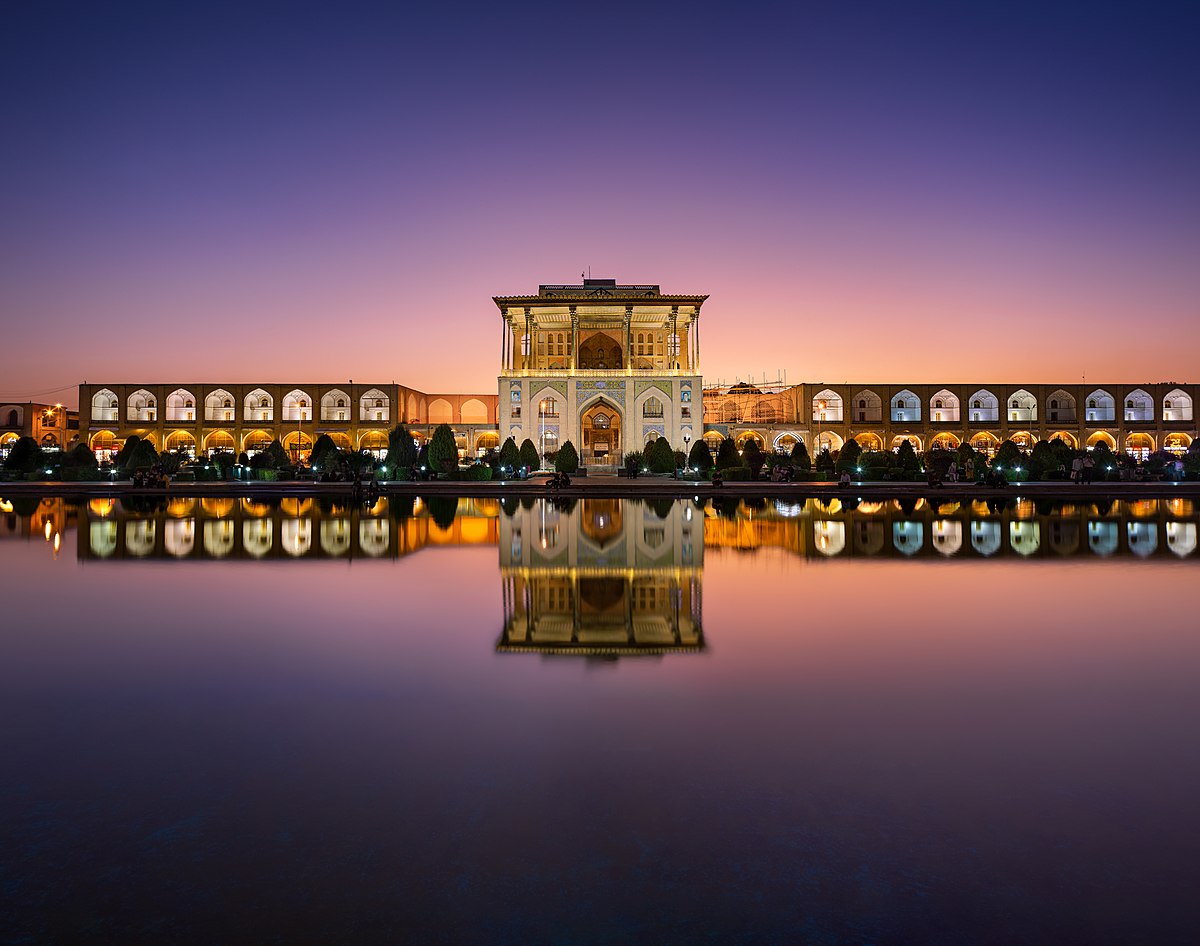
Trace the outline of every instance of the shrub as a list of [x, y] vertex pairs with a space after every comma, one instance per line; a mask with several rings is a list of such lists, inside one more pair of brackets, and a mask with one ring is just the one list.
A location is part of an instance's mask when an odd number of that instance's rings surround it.
[[797, 441], [793, 447], [791, 453], [791, 458], [793, 466], [798, 470], [806, 472], [812, 469], [811, 459], [805, 445], [802, 441]]
[[555, 458], [554, 465], [557, 472], [568, 474], [573, 474], [577, 472], [579, 463], [578, 456], [576, 449], [571, 441], [567, 440], [562, 445]]
[[743, 443], [743, 461], [749, 469], [751, 473], [751, 479], [757, 479], [762, 468], [765, 462], [765, 458], [756, 440], [749, 438]]
[[457, 478], [464, 481], [490, 481], [492, 478], [492, 468], [486, 464], [478, 463], [459, 471]]
[[703, 473], [709, 471], [714, 466], [714, 460], [706, 442], [702, 439], [695, 442], [692, 446], [688, 458], [688, 466]]
[[742, 459], [737, 450], [736, 445], [731, 438], [726, 438], [721, 441], [716, 460], [716, 467], [720, 470], [724, 470], [738, 467], [742, 465]]
[[527, 468], [532, 471], [540, 469], [541, 463], [541, 457], [531, 439], [526, 438], [519, 447], [519, 465]]
[[644, 462], [654, 474], [671, 474], [676, 469], [674, 451], [665, 437], [659, 437], [650, 443], [644, 452]]
[[418, 461], [418, 449], [409, 430], [403, 425], [398, 425], [389, 432], [387, 452], [386, 456], [389, 467], [395, 471], [411, 469]]
[[519, 450], [513, 438], [510, 436], [504, 442], [499, 451], [498, 460], [499, 466], [509, 472], [515, 471], [520, 466], [520, 457]]
[[448, 473], [456, 469], [458, 465], [458, 451], [452, 428], [447, 424], [439, 424], [435, 429], [428, 445], [428, 460], [430, 468], [434, 471], [440, 473]]
[[861, 446], [855, 440], [850, 439], [843, 446], [839, 454], [836, 465], [837, 472], [848, 472], [852, 474], [856, 473], [862, 452]]
[[623, 461], [625, 467], [628, 474], [632, 476], [638, 474], [646, 464], [644, 454], [640, 451], [631, 451], [624, 454]]
[[898, 465], [909, 477], [919, 472], [920, 468], [920, 462], [917, 456], [911, 440], [906, 438], [902, 442], [896, 455]]

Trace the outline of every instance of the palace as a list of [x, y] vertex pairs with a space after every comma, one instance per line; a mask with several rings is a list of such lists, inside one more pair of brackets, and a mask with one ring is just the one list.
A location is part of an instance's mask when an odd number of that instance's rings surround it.
[[[278, 438], [295, 459], [306, 458], [316, 438], [327, 433], [339, 447], [384, 455], [389, 428], [405, 422], [421, 441], [441, 422], [453, 426], [462, 459], [480, 456], [507, 438], [532, 441], [543, 456], [553, 455], [569, 440], [589, 473], [613, 473], [624, 455], [661, 437], [685, 452], [701, 437], [715, 454], [722, 440], [733, 437], [739, 449], [752, 438], [763, 451], [787, 452], [801, 442], [813, 456], [825, 448], [836, 452], [851, 438], [866, 450], [896, 449], [907, 439], [917, 451], [968, 444], [990, 456], [1009, 438], [1026, 450], [1039, 440], [1059, 439], [1076, 449], [1104, 445], [1142, 459], [1156, 451], [1185, 452], [1198, 435], [1194, 406], [1200, 386], [1189, 384], [827, 384], [702, 386], [698, 320], [707, 295], [662, 293], [658, 285], [626, 285], [609, 278], [585, 278], [578, 284], [540, 285], [536, 294], [492, 297], [501, 317], [501, 364], [496, 395], [426, 394], [398, 384], [81, 384], [77, 435], [104, 461], [132, 434], [150, 440], [158, 450], [200, 455], [222, 450], [252, 454]], [[5, 407], [14, 431], [0, 431], [9, 443], [32, 422], [68, 423], [62, 409], [17, 405]], [[68, 447], [67, 430], [46, 432], [38, 431]]]
[[0, 463], [6, 458], [14, 443], [22, 437], [32, 438], [46, 451], [68, 449], [78, 441], [79, 429], [78, 412], [64, 408], [62, 404], [48, 404], [32, 402], [17, 403], [0, 403]]
[[542, 454], [553, 453], [569, 439], [576, 448], [582, 465], [597, 473], [616, 468], [623, 453], [638, 449], [659, 436], [684, 450], [701, 431], [696, 403], [701, 391], [698, 322], [705, 295], [663, 295], [658, 285], [618, 285], [614, 279], [584, 279], [580, 285], [541, 285], [537, 295], [493, 297], [503, 321], [501, 371], [499, 377], [498, 423], [501, 436], [533, 440]]

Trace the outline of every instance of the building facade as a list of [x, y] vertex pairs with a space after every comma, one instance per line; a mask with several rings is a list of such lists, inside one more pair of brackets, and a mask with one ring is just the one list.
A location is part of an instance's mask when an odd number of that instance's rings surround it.
[[46, 451], [69, 449], [79, 441], [79, 413], [66, 408], [61, 404], [48, 404], [32, 402], [0, 403], [0, 463], [6, 458], [14, 443], [22, 437], [31, 437]]
[[617, 467], [623, 453], [640, 449], [659, 436], [684, 449], [701, 433], [698, 321], [705, 295], [663, 295], [658, 285], [618, 285], [614, 279], [584, 279], [580, 285], [541, 285], [536, 295], [493, 297], [502, 319], [501, 369], [498, 380], [498, 419], [500, 436], [535, 442], [542, 456], [554, 454], [568, 439], [575, 446], [582, 464], [595, 472]]
[[158, 451], [177, 451], [194, 457], [224, 451], [254, 455], [277, 438], [294, 458], [306, 459], [316, 438], [326, 434], [342, 449], [367, 451], [381, 457], [386, 451], [388, 431], [398, 423], [408, 424], [418, 441], [428, 437], [433, 427], [445, 422], [454, 428], [461, 455], [470, 457], [497, 445], [495, 395], [427, 394], [397, 384], [356, 384], [352, 381], [341, 385], [322, 383], [288, 384], [81, 384], [79, 391], [79, 423], [88, 443], [101, 461], [110, 459], [130, 435], [150, 440]]
[[1100, 443], [1142, 459], [1157, 450], [1185, 452], [1198, 435], [1194, 406], [1200, 387], [1190, 384], [969, 385], [805, 384], [771, 387], [743, 383], [724, 388], [710, 388], [703, 393], [705, 438], [714, 451], [727, 436], [735, 439], [739, 446], [752, 437], [763, 450], [788, 451], [799, 441], [812, 453], [827, 448], [837, 452], [848, 439], [855, 439], [864, 450], [896, 449], [907, 439], [918, 452], [938, 447], [954, 449], [965, 442], [991, 456], [1003, 441], [1011, 439], [1025, 449], [1037, 441], [1057, 438], [1076, 449], [1093, 448]]

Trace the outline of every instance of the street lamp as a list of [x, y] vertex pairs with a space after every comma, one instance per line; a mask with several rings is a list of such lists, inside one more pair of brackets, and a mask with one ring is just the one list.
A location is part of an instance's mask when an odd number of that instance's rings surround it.
[[545, 422], [546, 400], [542, 399], [539, 403], [540, 441], [540, 446], [541, 468], [545, 468]]

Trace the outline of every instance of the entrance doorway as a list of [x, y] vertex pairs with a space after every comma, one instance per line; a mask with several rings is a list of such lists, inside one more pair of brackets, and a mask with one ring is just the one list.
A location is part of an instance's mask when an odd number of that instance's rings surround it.
[[602, 465], [618, 465], [621, 458], [621, 416], [614, 406], [605, 401], [601, 400], [584, 412], [581, 419], [583, 452], [581, 458], [585, 464]]

